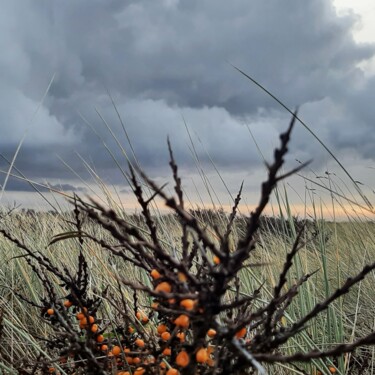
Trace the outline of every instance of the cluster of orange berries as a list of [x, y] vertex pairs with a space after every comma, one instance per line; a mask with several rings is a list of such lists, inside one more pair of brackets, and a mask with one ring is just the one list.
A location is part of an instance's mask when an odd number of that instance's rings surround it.
[[[139, 352], [135, 353], [132, 353], [131, 349], [126, 347], [121, 348], [119, 345], [114, 345], [110, 351], [108, 351], [108, 347], [106, 344], [104, 349], [102, 345], [102, 348], [106, 351], [109, 358], [114, 358], [116, 361], [117, 368], [125, 366], [134, 366], [132, 373], [137, 375], [141, 375], [147, 370], [141, 365], [147, 365], [151, 364], [155, 362], [155, 358], [151, 355], [143, 355], [143, 359]], [[141, 338], [137, 338], [134, 343], [137, 348], [141, 350], [145, 347], [145, 343]], [[127, 371], [120, 370], [116, 373], [119, 375], [131, 374]]]
[[[193, 351], [187, 351], [185, 344], [192, 323], [191, 318], [194, 311], [202, 314], [203, 308], [198, 306], [198, 299], [188, 298], [180, 300], [163, 295], [172, 293], [174, 289], [171, 284], [163, 278], [159, 271], [155, 269], [149, 272], [155, 283], [154, 291], [162, 295], [150, 306], [155, 311], [159, 311], [159, 305], [163, 301], [175, 306], [180, 310], [185, 310], [186, 313], [181, 312], [172, 319], [162, 314], [159, 318], [159, 324], [156, 329], [156, 333], [159, 338], [160, 352], [154, 356], [147, 349], [147, 343], [140, 337], [132, 326], [128, 326], [126, 337], [116, 345], [111, 345], [99, 331], [99, 327], [94, 316], [90, 315], [88, 309], [84, 307], [75, 316], [79, 323], [79, 328], [91, 335], [97, 344], [98, 353], [105, 353], [105, 357], [115, 361], [117, 375], [142, 375], [146, 373], [147, 368], [156, 366], [160, 367], [160, 374], [167, 375], [179, 375], [181, 370], [189, 366], [193, 361], [201, 366], [214, 366], [215, 361], [213, 357], [215, 349], [212, 341], [216, 335], [216, 331], [212, 328], [206, 332], [208, 341]], [[142, 311], [137, 311], [135, 315], [138, 321], [143, 325], [149, 324], [149, 317]], [[236, 332], [236, 337], [243, 338], [247, 335], [247, 331], [245, 327]], [[177, 276], [180, 282], [187, 282], [187, 276], [180, 271]], [[68, 308], [74, 305], [71, 301], [66, 300], [63, 305]], [[51, 316], [55, 314], [54, 308], [47, 309], [47, 314]], [[221, 259], [213, 257], [214, 264], [219, 264]], [[177, 340], [178, 345], [172, 345]]]
[[[117, 345], [112, 346], [110, 350], [109, 346], [106, 343], [104, 335], [98, 333], [100, 327], [95, 322], [95, 317], [91, 315], [86, 307], [83, 307], [81, 311], [76, 314], [75, 316], [79, 323], [79, 327], [81, 330], [85, 330], [94, 334], [94, 338], [98, 346], [98, 350], [105, 353], [108, 358], [114, 358], [117, 363], [117, 367], [123, 366], [124, 364], [138, 366], [131, 373], [135, 375], [143, 375], [146, 371], [143, 367], [139, 367], [140, 364], [146, 364], [151, 363], [155, 360], [152, 356], [148, 356], [143, 362], [139, 356], [132, 356], [130, 349], [125, 347], [123, 348]], [[143, 312], [137, 312], [136, 317], [144, 324], [148, 323], [148, 318]], [[136, 348], [141, 349], [145, 347], [145, 342], [140, 338], [135, 338], [134, 344]], [[51, 317], [55, 315], [55, 310], [52, 308], [48, 308], [46, 312]], [[71, 301], [68, 300], [63, 303], [66, 309], [74, 305]], [[119, 371], [117, 375], [123, 375], [130, 374], [130, 372], [124, 371]], [[134, 328], [129, 326], [129, 332], [130, 334], [134, 333]], [[52, 366], [49, 370], [50, 373], [56, 373], [54, 368]], [[124, 354], [125, 362], [122, 362], [121, 356], [122, 352]]]
[[[80, 329], [89, 329], [90, 331], [94, 333], [98, 332], [99, 328], [99, 327], [95, 322], [95, 318], [92, 316], [88, 315], [88, 309], [85, 307], [83, 307], [82, 311], [76, 314], [76, 318], [79, 322], [79, 325]], [[66, 300], [63, 305], [67, 308], [68, 308], [74, 305], [73, 304], [70, 300]], [[53, 308], [49, 308], [48, 310], [47, 308], [47, 313], [50, 317], [51, 316], [55, 315], [55, 311]], [[100, 338], [99, 341], [97, 342], [100, 342]]]
[[[97, 324], [95, 324], [95, 319], [92, 315], [88, 315], [87, 308], [83, 308], [81, 312], [77, 313], [76, 318], [79, 322], [79, 326], [81, 330], [86, 329], [86, 330], [90, 330], [91, 332], [96, 333], [98, 332], [99, 328]], [[100, 340], [100, 338], [98, 342], [102, 342]]]
[[[104, 334], [99, 334], [99, 325], [97, 324], [94, 316], [90, 315], [87, 308], [83, 307], [81, 311], [76, 314], [75, 316], [79, 323], [79, 328], [82, 330], [86, 330], [87, 332], [91, 332], [96, 342], [99, 346], [99, 350], [107, 351], [108, 345], [102, 344], [105, 340]], [[51, 307], [46, 310], [47, 315], [51, 317], [55, 316], [56, 312], [54, 308]], [[73, 302], [69, 300], [65, 300], [63, 304], [66, 309], [68, 309], [73, 306]], [[63, 356], [60, 360], [60, 363], [66, 363], [67, 357]], [[53, 367], [49, 368], [49, 373], [56, 373], [55, 369]]]
[[[108, 358], [113, 358], [116, 362], [117, 368], [127, 367], [132, 366], [132, 372], [123, 370], [118, 370], [117, 375], [126, 375], [130, 374], [137, 375], [143, 375], [146, 371], [145, 366], [155, 363], [155, 357], [149, 353], [141, 352], [145, 349], [146, 345], [144, 340], [136, 335], [135, 330], [132, 326], [129, 326], [127, 332], [132, 337], [131, 342], [132, 342], [131, 347], [115, 345], [113, 345], [110, 351], [108, 345], [104, 344], [101, 346], [101, 350], [107, 353]], [[150, 321], [148, 317], [143, 311], [137, 311], [135, 315], [139, 322], [145, 325]]]
[[[214, 348], [212, 345], [207, 348], [201, 348], [197, 350], [195, 357], [197, 363], [206, 364], [212, 366], [214, 362], [210, 356], [213, 352]], [[187, 367], [190, 362], [190, 355], [184, 350], [182, 350], [177, 353], [175, 361], [178, 366], [183, 367]], [[166, 324], [160, 324], [157, 328], [157, 332], [160, 336], [163, 341], [168, 341], [171, 337], [171, 335], [167, 328]], [[176, 321], [177, 319], [179, 322], [179, 327], [183, 326], [185, 329], [187, 323], [186, 316], [180, 315], [174, 322], [177, 326]], [[168, 357], [172, 356], [172, 351], [170, 347], [166, 347], [162, 352], [163, 356]], [[176, 335], [180, 342], [185, 342], [185, 333], [180, 331]], [[216, 331], [212, 329], [207, 332], [208, 337], [212, 338], [216, 335]], [[166, 368], [165, 362], [161, 362], [161, 368]]]
[[[187, 331], [191, 323], [188, 313], [194, 310], [199, 312], [203, 312], [203, 309], [198, 307], [198, 301], [193, 299], [184, 299], [179, 302], [179, 307], [185, 309], [187, 313], [178, 315], [171, 323], [173, 324], [170, 330], [168, 328], [166, 324], [159, 324], [157, 328], [157, 333], [163, 342], [168, 342], [172, 339], [172, 334], [170, 331], [174, 332], [175, 336], [182, 344], [185, 340]], [[210, 366], [214, 366], [214, 360], [212, 357], [214, 350], [214, 346], [208, 344], [207, 347], [199, 347], [194, 353], [195, 360], [198, 364], [202, 364]], [[170, 283], [166, 281], [161, 281], [162, 276], [158, 270], [154, 269], [150, 273], [150, 274], [156, 284], [154, 291], [160, 293], [171, 293], [173, 289]], [[175, 356], [175, 364], [181, 368], [187, 367], [191, 362], [193, 354], [189, 355], [189, 353], [183, 348], [178, 349], [178, 347], [174, 350], [178, 351]], [[236, 332], [236, 337], [243, 338], [247, 335], [247, 331], [245, 327]], [[180, 271], [177, 276], [180, 282], [186, 282], [188, 277]], [[208, 330], [207, 335], [209, 339], [213, 339], [216, 335], [216, 331], [212, 328]], [[171, 347], [167, 347], [162, 352], [163, 356], [170, 357], [172, 353]], [[167, 375], [178, 374], [178, 370], [172, 368], [168, 370]], [[214, 264], [220, 264], [220, 260], [216, 255], [213, 259]], [[157, 311], [158, 306], [158, 302], [154, 302], [151, 307]], [[170, 304], [176, 304], [176, 299], [167, 299]], [[165, 362], [161, 362], [160, 367], [166, 368]], [[175, 332], [177, 327], [177, 333]]]

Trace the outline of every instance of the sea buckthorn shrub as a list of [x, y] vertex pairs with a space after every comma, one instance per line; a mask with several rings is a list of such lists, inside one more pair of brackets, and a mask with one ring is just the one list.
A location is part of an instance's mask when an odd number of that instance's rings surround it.
[[[251, 257], [256, 249], [256, 236], [262, 214], [277, 183], [297, 170], [280, 175], [295, 117], [287, 130], [281, 137], [281, 147], [275, 150], [273, 163], [268, 166], [268, 178], [262, 185], [260, 202], [246, 222], [245, 234], [234, 245], [230, 237], [241, 197], [241, 188], [236, 198], [224, 234], [214, 228], [219, 242], [214, 242], [203, 227], [185, 207], [181, 182], [169, 141], [170, 163], [175, 184], [175, 197], [170, 197], [141, 171], [129, 166], [132, 188], [141, 208], [147, 233], [122, 218], [116, 212], [93, 201], [87, 202], [77, 197], [73, 199], [76, 231], [57, 235], [51, 243], [76, 237], [80, 247], [77, 271], [74, 276], [67, 269], [59, 270], [44, 256], [31, 251], [22, 243], [3, 230], [3, 235], [23, 249], [30, 267], [42, 282], [46, 292], [39, 305], [29, 301], [39, 312], [44, 323], [49, 325], [53, 332], [46, 342], [38, 360], [33, 363], [25, 361], [18, 368], [20, 373], [148, 375], [229, 374], [265, 374], [267, 365], [274, 363], [305, 362], [329, 357], [332, 364], [321, 371], [337, 372], [332, 359], [353, 351], [357, 346], [375, 344], [374, 332], [349, 344], [337, 344], [323, 351], [285, 353], [282, 348], [293, 337], [306, 328], [313, 318], [327, 309], [329, 305], [343, 295], [375, 268], [375, 263], [364, 267], [360, 273], [349, 279], [330, 296], [316, 305], [297, 321], [289, 324], [284, 315], [301, 287], [311, 275], [303, 275], [289, 288], [286, 281], [295, 256], [304, 245], [301, 240], [302, 228], [287, 256], [269, 300], [258, 302], [262, 284], [250, 294], [242, 294], [240, 272], [244, 267], [252, 267]], [[147, 277], [147, 281], [130, 279], [122, 272], [118, 277], [119, 298], [106, 291], [95, 298], [88, 293], [89, 268], [85, 256], [85, 247], [91, 240], [123, 262], [136, 268]], [[159, 230], [150, 211], [150, 205], [158, 195], [177, 216], [181, 226], [181, 245], [179, 249], [173, 249], [160, 239]], [[112, 241], [108, 242], [84, 230], [83, 217], [94, 222], [110, 234]], [[119, 315], [114, 321], [105, 321], [101, 303], [105, 298]], [[53, 273], [67, 293], [63, 296], [58, 295], [49, 275]], [[143, 189], [144, 183], [155, 193], [147, 199]], [[46, 351], [55, 361], [47, 360]], [[25, 301], [26, 297], [17, 295]]]

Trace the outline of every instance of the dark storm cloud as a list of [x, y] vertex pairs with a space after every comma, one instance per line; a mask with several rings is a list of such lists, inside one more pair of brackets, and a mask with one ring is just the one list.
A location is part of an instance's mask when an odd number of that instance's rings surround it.
[[[372, 149], [373, 108], [370, 104], [375, 90], [373, 81], [366, 78], [357, 64], [372, 57], [375, 52], [375, 45], [357, 44], [350, 35], [358, 18], [353, 15], [338, 18], [329, 0], [252, 1], [242, 0], [225, 1], [213, 0], [112, 1], [108, 0], [27, 1], [19, 2], [7, 0], [2, 3], [0, 45], [3, 52], [0, 57], [0, 123], [1, 129], [0, 152], [11, 159], [25, 130], [29, 129], [15, 165], [30, 178], [59, 178], [64, 180], [75, 176], [57, 159], [56, 153], [86, 180], [90, 175], [75, 150], [107, 181], [118, 183], [123, 177], [102, 142], [110, 148], [121, 167], [126, 168], [126, 159], [93, 107], [98, 109], [126, 149], [127, 156], [132, 159], [132, 153], [106, 91], [110, 90], [123, 117], [137, 157], [145, 167], [153, 167], [153, 175], [164, 174], [167, 161], [166, 136], [170, 135], [177, 159], [187, 169], [194, 166], [183, 118], [189, 124], [201, 162], [210, 163], [206, 150], [220, 168], [248, 173], [259, 159], [246, 127], [247, 123], [267, 157], [277, 143], [276, 134], [287, 126], [289, 118], [278, 105], [231, 67], [228, 61], [255, 77], [290, 106], [302, 105], [301, 112], [312, 127], [339, 154], [352, 146], [359, 155], [375, 159], [375, 153]], [[299, 129], [296, 134], [292, 148], [295, 157], [323, 161], [321, 150], [304, 129]], [[54, 72], [56, 76], [48, 95], [34, 118], [34, 112]], [[99, 137], [86, 125], [77, 111], [81, 113], [98, 133]], [[6, 162], [0, 161], [0, 169], [7, 170]]]
[[[6, 191], [27, 192], [37, 192], [35, 191], [43, 192], [56, 191], [61, 191], [65, 192], [67, 191], [85, 193], [88, 189], [81, 187], [77, 187], [70, 184], [65, 183], [59, 184], [48, 184], [45, 182], [41, 184], [37, 184], [29, 183], [22, 179], [18, 179], [15, 177], [10, 177], [6, 186]], [[2, 187], [0, 185], [0, 190]]]

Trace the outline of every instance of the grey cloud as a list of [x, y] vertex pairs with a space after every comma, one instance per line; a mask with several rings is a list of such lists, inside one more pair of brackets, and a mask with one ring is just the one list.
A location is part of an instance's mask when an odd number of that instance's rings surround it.
[[[229, 61], [255, 77], [290, 106], [302, 105], [301, 113], [317, 133], [338, 155], [353, 146], [361, 156], [375, 159], [371, 146], [374, 113], [370, 101], [375, 89], [373, 81], [366, 78], [357, 64], [374, 56], [375, 45], [357, 44], [350, 35], [358, 18], [353, 15], [338, 18], [330, 1], [322, 0], [253, 1], [183, 0], [105, 1], [101, 0], [20, 2], [4, 1], [0, 23], [4, 32], [0, 33], [0, 46], [4, 52], [0, 58], [0, 75], [2, 82], [0, 109], [1, 132], [0, 151], [10, 160], [26, 128], [30, 129], [15, 165], [30, 178], [70, 179], [74, 176], [54, 155], [59, 155], [86, 180], [90, 180], [90, 175], [74, 151], [83, 156], [107, 182], [122, 183], [124, 178], [96, 135], [84, 123], [77, 111], [84, 115], [112, 151], [122, 167], [126, 170], [126, 160], [95, 111], [96, 106], [111, 126], [131, 158], [131, 151], [106, 92], [107, 87], [115, 99], [140, 162], [156, 176], [165, 175], [168, 161], [166, 137], [170, 135], [177, 159], [186, 172], [195, 170], [182, 117], [186, 120], [193, 134], [200, 159], [205, 166], [210, 164], [205, 147], [219, 168], [229, 171], [249, 173], [259, 167], [259, 157], [244, 124], [249, 124], [261, 148], [268, 158], [277, 142], [277, 134], [287, 126], [290, 117], [272, 100], [232, 68]], [[321, 165], [325, 159], [320, 146], [300, 127], [295, 133], [290, 160], [315, 158], [316, 165]], [[49, 81], [55, 72], [56, 78], [42, 107], [31, 125], [30, 120]], [[0, 162], [1, 169], [6, 169], [6, 163]], [[194, 134], [202, 140], [202, 146]]]
[[[51, 191], [51, 190], [76, 192], [83, 193], [87, 192], [87, 189], [83, 187], [75, 186], [71, 184], [67, 183], [55, 184], [51, 184], [45, 181], [33, 181], [30, 183], [23, 179], [19, 179], [15, 177], [10, 177], [5, 188], [5, 191], [20, 192], [34, 192], [38, 191], [43, 193]], [[3, 187], [0, 185], [0, 189]]]
[[87, 189], [83, 187], [77, 187], [67, 183], [63, 183], [61, 184], [57, 184], [49, 185], [50, 188], [53, 189], [61, 191], [65, 191], [80, 192], [87, 192]]

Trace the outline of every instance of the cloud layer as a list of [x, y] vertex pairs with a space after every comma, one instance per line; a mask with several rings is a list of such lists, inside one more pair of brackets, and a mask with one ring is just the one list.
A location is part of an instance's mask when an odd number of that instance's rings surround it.
[[[91, 179], [81, 159], [88, 161], [106, 181], [116, 184], [124, 181], [115, 162], [106, 150], [105, 143], [121, 166], [125, 166], [126, 158], [111, 133], [121, 142], [130, 159], [134, 150], [139, 162], [155, 176], [165, 176], [167, 163], [166, 137], [170, 135], [177, 159], [187, 174], [195, 169], [193, 151], [184, 122], [188, 125], [200, 161], [205, 165], [214, 161], [216, 166], [230, 177], [243, 172], [244, 178], [259, 167], [261, 159], [253, 143], [248, 127], [266, 157], [270, 157], [273, 146], [277, 145], [277, 134], [287, 127], [290, 116], [274, 101], [234, 69], [231, 64], [237, 66], [258, 80], [290, 107], [301, 106], [301, 115], [321, 139], [341, 158], [349, 154], [359, 160], [374, 161], [374, 110], [375, 78], [367, 76], [358, 65], [375, 56], [375, 45], [355, 43], [352, 32], [359, 18], [353, 14], [339, 17], [330, 1], [322, 0], [253, 1], [241, 0], [187, 0], [137, 1], [103, 0], [19, 2], [4, 0], [0, 17], [0, 47], [3, 52], [0, 57], [0, 119], [1, 127], [0, 152], [10, 161], [26, 129], [28, 133], [15, 165], [31, 179], [57, 181], [70, 184], [75, 175], [59, 160], [58, 155], [85, 180]], [[328, 157], [307, 131], [301, 127], [295, 132], [289, 160], [314, 158], [316, 168], [324, 167]], [[35, 112], [53, 73], [55, 79], [41, 107]], [[107, 91], [111, 93], [126, 128], [126, 135]], [[19, 183], [10, 180], [7, 190], [22, 190]], [[7, 170], [6, 161], [0, 161], [0, 169]], [[131, 140], [133, 151], [127, 141], [127, 135]]]

